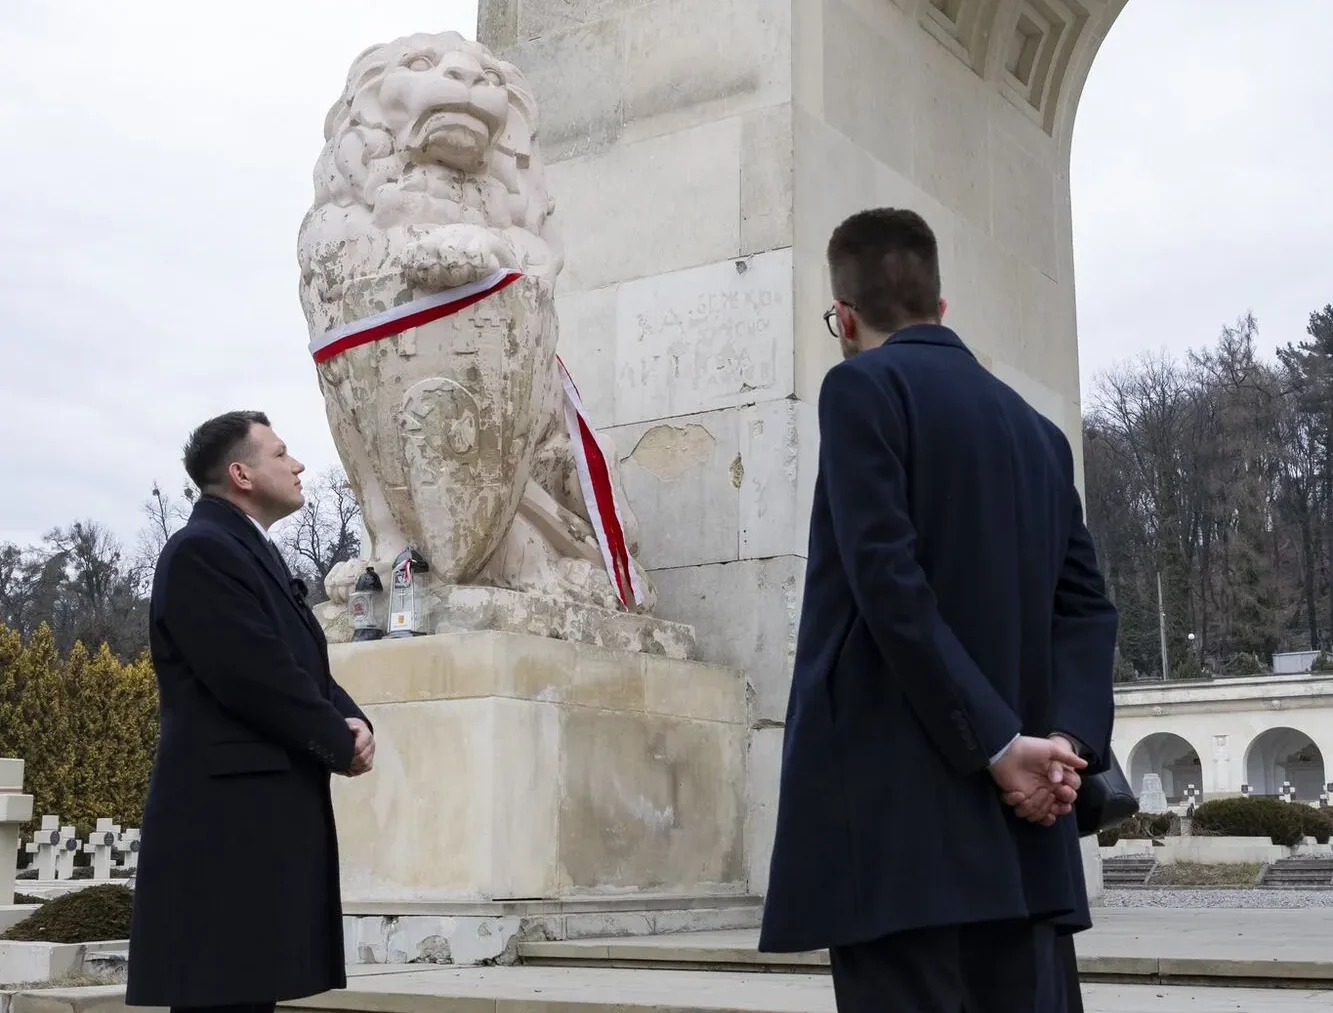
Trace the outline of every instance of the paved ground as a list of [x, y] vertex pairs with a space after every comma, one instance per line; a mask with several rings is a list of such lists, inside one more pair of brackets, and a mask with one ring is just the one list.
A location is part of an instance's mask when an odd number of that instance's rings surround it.
[[[830, 979], [826, 973], [786, 973], [757, 971], [753, 932], [718, 932], [669, 937], [627, 938], [544, 944], [535, 949], [559, 947], [590, 963], [584, 966], [532, 966], [485, 968], [356, 967], [347, 989], [293, 1005], [310, 1009], [380, 1013], [613, 1013], [835, 1013]], [[1226, 988], [1151, 984], [1084, 984], [1087, 1013], [1328, 1013], [1333, 1010], [1333, 908], [1301, 910], [1101, 909], [1097, 929], [1080, 937], [1081, 960], [1148, 974], [1171, 963], [1215, 976], [1250, 969], [1240, 976], [1324, 976], [1307, 987], [1287, 989]], [[13, 997], [8, 1013], [121, 1013], [124, 987], [33, 993]], [[604, 966], [606, 961], [628, 953], [650, 966], [631, 969]], [[687, 969], [702, 962], [723, 966], [724, 970]], [[810, 965], [822, 963], [821, 954], [806, 956]], [[686, 969], [667, 969], [662, 963], [686, 964]]]
[[[829, 976], [628, 969], [519, 967], [432, 971], [358, 978], [349, 992], [320, 998], [309, 1005], [325, 1009], [374, 1010], [378, 1013], [515, 1013], [568, 1012], [570, 1003], [606, 1006], [618, 1013], [649, 1009], [673, 1013], [724, 1011], [744, 1013], [835, 1013], [831, 981]], [[1333, 992], [1098, 985], [1084, 987], [1086, 1013], [1324, 1013], [1333, 1008]]]

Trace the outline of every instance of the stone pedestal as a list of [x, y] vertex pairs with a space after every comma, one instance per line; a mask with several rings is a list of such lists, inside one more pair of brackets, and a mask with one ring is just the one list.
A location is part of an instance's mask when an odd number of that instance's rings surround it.
[[1102, 857], [1097, 837], [1093, 835], [1081, 839], [1080, 844], [1084, 877], [1088, 901], [1091, 906], [1101, 906], [1105, 899], [1105, 892]]
[[737, 895], [744, 885], [745, 679], [734, 669], [512, 633], [474, 632], [333, 646], [333, 673], [376, 725], [376, 770], [358, 779], [334, 778], [341, 854], [343, 895], [350, 908], [400, 910], [403, 904], [585, 899], [591, 897]]

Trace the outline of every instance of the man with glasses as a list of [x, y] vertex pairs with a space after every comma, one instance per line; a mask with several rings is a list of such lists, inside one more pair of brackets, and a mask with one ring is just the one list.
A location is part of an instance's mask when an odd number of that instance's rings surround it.
[[1062, 1013], [1069, 1007], [1057, 957], [1057, 936], [1090, 926], [1073, 805], [1083, 774], [1104, 770], [1110, 751], [1116, 610], [1107, 599], [1075, 485], [1073, 456], [1065, 435], [977, 362], [960, 337], [941, 323], [944, 313], [936, 239], [926, 222], [910, 210], [880, 209], [855, 214], [836, 229], [826, 251], [835, 303], [823, 318], [846, 358], [826, 376], [819, 398], [820, 464], [813, 505], [805, 590], [786, 725], [777, 828], [760, 949], [783, 952], [829, 947], [838, 1007], [842, 1013]]

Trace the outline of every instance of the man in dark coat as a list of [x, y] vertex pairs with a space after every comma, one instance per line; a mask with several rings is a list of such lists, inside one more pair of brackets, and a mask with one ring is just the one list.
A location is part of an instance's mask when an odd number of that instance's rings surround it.
[[936, 240], [926, 222], [910, 211], [883, 209], [855, 214], [834, 232], [827, 252], [835, 303], [825, 319], [847, 358], [828, 373], [819, 397], [820, 463], [812, 512], [805, 592], [785, 732], [777, 826], [760, 949], [783, 952], [829, 947], [839, 1010], [908, 1013], [1042, 1013], [1065, 1009], [1055, 934], [1090, 925], [1076, 825], [1070, 810], [1083, 775], [1103, 769], [1110, 752], [1115, 611], [1106, 596], [1076, 490], [1073, 454], [1063, 433], [978, 363], [957, 335], [944, 326]]
[[301, 464], [293, 458], [261, 412], [233, 412], [203, 423], [185, 447], [185, 470], [203, 494], [186, 525], [169, 539], [158, 560], [150, 608], [150, 645], [160, 693], [161, 733], [143, 824], [131, 938], [127, 1004], [270, 1013], [277, 1002], [346, 986], [336, 836], [330, 792], [330, 773], [360, 775], [373, 763], [374, 738], [364, 714], [331, 677], [326, 641], [300, 587], [266, 533], [272, 524], [302, 507]]

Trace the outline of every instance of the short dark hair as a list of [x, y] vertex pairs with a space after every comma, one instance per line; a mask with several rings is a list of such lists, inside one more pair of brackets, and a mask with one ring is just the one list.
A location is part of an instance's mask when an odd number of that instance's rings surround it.
[[258, 411], [232, 411], [212, 418], [199, 425], [190, 435], [184, 448], [183, 463], [190, 480], [202, 491], [215, 489], [224, 483], [229, 465], [240, 456], [245, 456], [244, 444], [249, 443], [251, 428], [257, 424], [269, 427], [270, 423], [265, 413]]
[[834, 231], [826, 249], [834, 298], [852, 307], [870, 329], [889, 335], [912, 323], [938, 319], [941, 287], [937, 239], [922, 216], [907, 209], [879, 208], [859, 212], [846, 219]]

